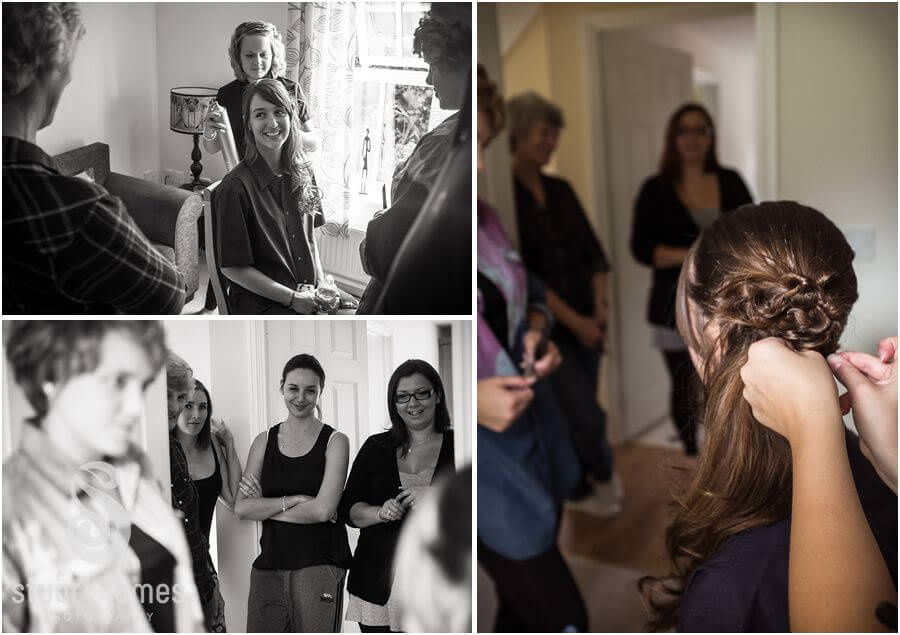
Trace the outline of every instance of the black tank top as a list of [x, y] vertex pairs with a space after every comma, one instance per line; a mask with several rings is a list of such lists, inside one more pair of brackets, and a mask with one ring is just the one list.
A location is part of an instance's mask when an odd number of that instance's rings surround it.
[[[261, 552], [253, 565], [256, 569], [271, 569], [294, 570], [306, 567], [327, 564], [345, 568], [349, 567], [351, 557], [345, 525], [339, 522], [328, 522], [308, 524], [298, 524], [268, 519], [264, 521], [260, 542]], [[281, 423], [269, 429], [261, 476], [262, 496], [276, 498], [300, 494], [316, 497], [322, 484], [326, 462], [326, 446], [334, 429], [324, 423], [313, 448], [303, 456], [293, 458], [285, 456], [278, 447], [278, 434]]]
[[132, 523], [129, 545], [140, 561], [141, 585], [135, 589], [139, 600], [142, 604], [151, 626], [155, 632], [173, 632], [175, 628], [175, 620], [173, 600], [169, 598], [165, 601], [156, 601], [163, 599], [158, 593], [158, 589], [173, 588], [176, 562], [174, 556], [163, 546]]
[[213, 453], [215, 464], [215, 469], [213, 474], [207, 478], [199, 479], [193, 481], [198, 493], [198, 501], [200, 524], [201, 529], [208, 541], [210, 536], [212, 519], [216, 504], [217, 499], [221, 492], [222, 482], [220, 467], [215, 449], [210, 448]]

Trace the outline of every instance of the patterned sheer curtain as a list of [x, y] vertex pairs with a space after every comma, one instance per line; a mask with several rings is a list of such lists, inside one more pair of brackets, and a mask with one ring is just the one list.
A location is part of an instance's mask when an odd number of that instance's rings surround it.
[[326, 223], [322, 229], [328, 234], [349, 237], [351, 139], [353, 94], [353, 73], [358, 54], [356, 31], [356, 8], [353, 2], [304, 2], [289, 3], [286, 39], [286, 76], [300, 84], [308, 100], [308, 108], [312, 123], [321, 136], [321, 144], [313, 163], [315, 175], [323, 194], [323, 207]]

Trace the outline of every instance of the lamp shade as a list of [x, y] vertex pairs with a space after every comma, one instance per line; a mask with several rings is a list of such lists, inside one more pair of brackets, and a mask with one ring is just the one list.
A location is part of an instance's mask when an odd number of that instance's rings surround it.
[[201, 134], [203, 130], [204, 120], [211, 103], [215, 100], [218, 91], [212, 88], [194, 87], [180, 87], [171, 89], [170, 94], [170, 129], [177, 132], [191, 134]]

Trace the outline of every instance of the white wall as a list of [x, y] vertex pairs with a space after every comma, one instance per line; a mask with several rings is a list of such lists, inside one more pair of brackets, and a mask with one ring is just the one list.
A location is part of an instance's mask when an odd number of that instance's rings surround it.
[[648, 26], [623, 32], [639, 39], [665, 47], [678, 49], [691, 54], [695, 66], [709, 72], [717, 81], [719, 88], [719, 113], [716, 122], [719, 161], [724, 165], [736, 169], [744, 179], [754, 196], [758, 198], [756, 171], [756, 125], [757, 111], [753, 14], [749, 12], [739, 15]]
[[[272, 22], [283, 35], [287, 25], [287, 3], [201, 3], [166, 2], [155, 4], [155, 20], [157, 31], [158, 90], [156, 94], [158, 108], [157, 123], [160, 133], [160, 170], [172, 169], [189, 174], [193, 144], [193, 136], [172, 132], [169, 128], [169, 95], [172, 88], [186, 86], [218, 88], [235, 79], [227, 53], [232, 33], [237, 25], [246, 21], [255, 20]], [[216, 181], [226, 174], [221, 154], [210, 157], [203, 153], [201, 177]]]
[[146, 172], [159, 170], [159, 100], [157, 96], [156, 20], [154, 4], [108, 3], [80, 3], [86, 34], [80, 43], [73, 63], [71, 83], [64, 89], [53, 123], [37, 134], [37, 142], [50, 156], [98, 141], [106, 142], [110, 147], [110, 165], [114, 171], [140, 177]]
[[878, 339], [898, 332], [897, 221], [897, 6], [893, 4], [852, 4], [780, 4], [776, 6], [777, 42], [777, 189], [780, 198], [797, 200], [823, 211], [842, 229], [856, 248], [866, 235], [873, 240], [874, 252], [869, 256], [859, 251], [854, 264], [860, 295], [841, 343], [845, 348], [874, 352]]

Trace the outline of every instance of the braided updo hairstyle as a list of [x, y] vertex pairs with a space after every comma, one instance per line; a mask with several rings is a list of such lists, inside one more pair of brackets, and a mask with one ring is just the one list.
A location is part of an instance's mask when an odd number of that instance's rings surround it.
[[857, 280], [851, 263], [855, 254], [838, 228], [819, 211], [793, 202], [782, 201], [748, 205], [723, 215], [704, 232], [685, 260], [679, 282], [676, 306], [678, 327], [698, 363], [703, 382], [699, 415], [706, 433], [694, 478], [678, 502], [678, 509], [667, 532], [667, 545], [673, 569], [669, 576], [643, 578], [638, 585], [655, 616], [648, 626], [656, 630], [667, 630], [677, 625], [685, 582], [695, 568], [715, 553], [728, 537], [749, 529], [777, 522], [789, 517], [792, 481], [790, 446], [784, 438], [756, 421], [742, 396], [743, 384], [739, 373], [751, 344], [768, 336], [780, 337], [797, 351], [813, 350], [827, 356], [836, 349], [857, 295]]

